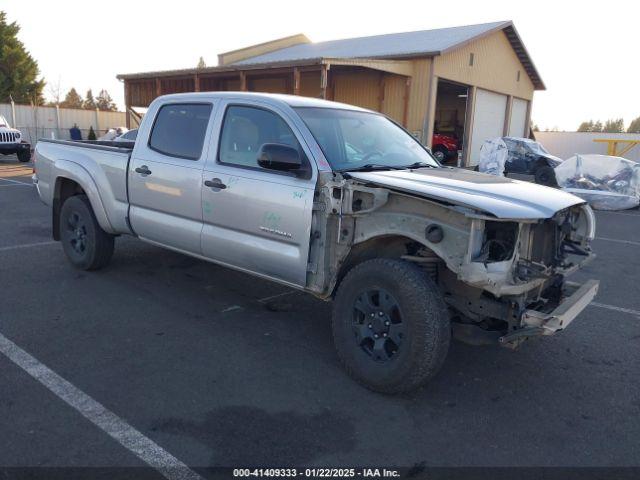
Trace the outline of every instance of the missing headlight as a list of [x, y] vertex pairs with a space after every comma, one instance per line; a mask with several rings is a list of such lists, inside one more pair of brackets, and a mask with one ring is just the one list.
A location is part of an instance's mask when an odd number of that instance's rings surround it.
[[512, 258], [518, 237], [519, 227], [518, 223], [514, 222], [502, 222], [486, 221], [484, 231], [483, 242], [478, 254], [472, 261], [486, 263], [506, 261]]

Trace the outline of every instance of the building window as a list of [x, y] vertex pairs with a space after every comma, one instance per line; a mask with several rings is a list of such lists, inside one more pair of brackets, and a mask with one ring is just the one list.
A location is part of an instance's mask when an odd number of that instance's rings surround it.
[[470, 53], [469, 60], [469, 66], [473, 66], [474, 64], [474, 53]]

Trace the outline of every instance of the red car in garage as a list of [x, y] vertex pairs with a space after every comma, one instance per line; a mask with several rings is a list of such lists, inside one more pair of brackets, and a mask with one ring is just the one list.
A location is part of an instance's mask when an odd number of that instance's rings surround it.
[[459, 142], [455, 137], [443, 134], [435, 133], [432, 138], [432, 151], [435, 158], [440, 162], [445, 162], [449, 159], [457, 155], [459, 148]]

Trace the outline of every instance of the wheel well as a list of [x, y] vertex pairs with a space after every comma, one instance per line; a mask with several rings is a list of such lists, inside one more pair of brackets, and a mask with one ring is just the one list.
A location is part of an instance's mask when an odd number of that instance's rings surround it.
[[60, 239], [59, 223], [60, 211], [62, 206], [66, 199], [72, 196], [83, 194], [85, 194], [85, 192], [82, 188], [76, 181], [63, 177], [59, 177], [56, 181], [54, 190], [52, 214], [52, 225], [53, 237], [56, 241]]
[[339, 270], [333, 290], [334, 294], [338, 286], [347, 273], [354, 267], [362, 262], [376, 258], [389, 258], [400, 259], [403, 255], [414, 254], [424, 246], [409, 237], [393, 235], [386, 235], [372, 238], [361, 243], [354, 245], [342, 263]]

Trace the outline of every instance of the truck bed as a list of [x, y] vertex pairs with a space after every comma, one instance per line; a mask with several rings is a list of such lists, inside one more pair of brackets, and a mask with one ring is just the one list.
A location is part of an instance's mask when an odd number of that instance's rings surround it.
[[121, 142], [98, 140], [58, 140], [42, 138], [37, 141], [39, 142], [50, 143], [96, 149], [101, 150], [111, 151], [132, 152], [135, 143], [134, 141]]
[[102, 221], [103, 228], [110, 233], [131, 233], [127, 222], [128, 210], [127, 179], [129, 161], [133, 148], [134, 142], [91, 141], [77, 141], [42, 139], [37, 142], [35, 151], [36, 183], [41, 199], [51, 206], [60, 187], [57, 183], [69, 180], [80, 180], [94, 208], [96, 214]]

